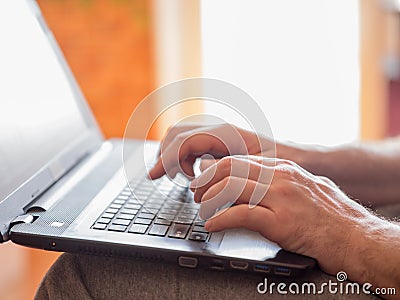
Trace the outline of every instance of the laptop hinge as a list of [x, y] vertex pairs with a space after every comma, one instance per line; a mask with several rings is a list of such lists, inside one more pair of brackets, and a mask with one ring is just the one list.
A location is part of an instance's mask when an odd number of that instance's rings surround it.
[[9, 229], [16, 224], [23, 223], [32, 223], [35, 219], [35, 217], [29, 214], [23, 214], [25, 215], [20, 215], [11, 220], [10, 225], [8, 226], [4, 224], [0, 227], [0, 234], [1, 232], [0, 239], [0, 244], [9, 240]]
[[10, 227], [11, 227], [16, 224], [21, 223], [27, 223], [25, 224], [32, 223], [34, 220], [34, 216], [33, 216], [29, 214], [24, 214], [26, 215], [21, 215], [14, 218], [10, 223]]

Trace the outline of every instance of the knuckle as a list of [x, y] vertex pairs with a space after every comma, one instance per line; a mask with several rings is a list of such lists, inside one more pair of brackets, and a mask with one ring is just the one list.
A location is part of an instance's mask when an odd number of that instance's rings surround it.
[[223, 170], [230, 170], [233, 162], [233, 158], [230, 156], [225, 156], [227, 157], [223, 157], [218, 163], [217, 166]]
[[238, 222], [241, 226], [248, 223], [249, 217], [249, 210], [247, 206], [245, 205], [239, 205], [236, 213]]
[[297, 167], [297, 164], [290, 160], [284, 159], [280, 159], [276, 161], [278, 162], [276, 163], [283, 165], [293, 167]]
[[295, 163], [291, 161], [287, 160], [284, 161], [279, 163], [275, 166], [275, 174], [279, 177], [289, 179], [299, 178], [303, 176], [302, 175], [298, 165]]
[[223, 187], [227, 187], [231, 181], [231, 180], [230, 176], [226, 176], [228, 177], [225, 177], [220, 181]]
[[286, 165], [279, 165], [275, 167], [275, 176], [282, 179], [288, 179], [293, 177], [293, 169], [290, 167]]
[[333, 181], [327, 177], [325, 176], [319, 176], [317, 177], [325, 183], [329, 185], [333, 186], [335, 185]]

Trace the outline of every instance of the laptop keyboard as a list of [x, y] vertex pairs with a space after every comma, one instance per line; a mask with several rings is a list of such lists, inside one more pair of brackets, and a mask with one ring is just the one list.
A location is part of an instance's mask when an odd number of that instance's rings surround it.
[[194, 203], [191, 191], [186, 187], [176, 185], [165, 177], [153, 182], [145, 178], [130, 185], [134, 192], [133, 196], [130, 189], [127, 185], [102, 213], [91, 227], [92, 229], [122, 232], [133, 234], [150, 235], [155, 236], [189, 240], [203, 242], [209, 238], [209, 234], [204, 228], [204, 222], [198, 217], [199, 204]]

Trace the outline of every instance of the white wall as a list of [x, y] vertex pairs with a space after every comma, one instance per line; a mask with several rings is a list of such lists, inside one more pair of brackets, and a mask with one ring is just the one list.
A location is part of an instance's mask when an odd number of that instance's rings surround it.
[[[235, 84], [249, 93], [257, 100], [270, 121], [274, 134], [277, 138], [309, 143], [336, 144], [353, 140], [359, 138], [359, 35], [358, 0], [250, 0], [201, 0], [201, 19], [203, 62], [203, 75], [228, 81]], [[233, 115], [226, 111], [222, 116], [220, 109], [217, 115], [231, 121]], [[216, 109], [210, 104], [206, 104], [206, 112], [215, 113]]]

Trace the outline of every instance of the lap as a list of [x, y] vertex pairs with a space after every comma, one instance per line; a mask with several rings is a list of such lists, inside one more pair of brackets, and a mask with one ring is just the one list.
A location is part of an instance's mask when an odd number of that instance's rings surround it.
[[[266, 281], [264, 274], [255, 274], [240, 272], [221, 272], [209, 270], [182, 268], [176, 265], [167, 263], [93, 256], [70, 254], [63, 254], [51, 268], [43, 280], [36, 294], [36, 299], [155, 299], [161, 298], [176, 299], [203, 299], [214, 298], [221, 299], [286, 298], [294, 298], [293, 294], [279, 295], [275, 289], [273, 294], [260, 294], [257, 290], [258, 283]], [[334, 277], [327, 275], [318, 269], [297, 279], [286, 279], [269, 277], [267, 281], [277, 283], [284, 282], [288, 284], [294, 280], [298, 282], [313, 282], [317, 285], [330, 280], [336, 282]], [[325, 294], [320, 295], [319, 299], [354, 299], [354, 295], [335, 295]], [[311, 295], [297, 295], [297, 299], [308, 299]], [[365, 295], [359, 298], [366, 298]]]

